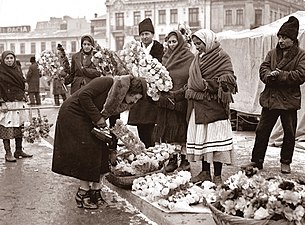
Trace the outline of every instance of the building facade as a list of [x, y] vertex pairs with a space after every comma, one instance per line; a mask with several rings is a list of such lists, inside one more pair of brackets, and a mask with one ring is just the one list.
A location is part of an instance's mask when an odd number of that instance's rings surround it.
[[124, 43], [132, 39], [139, 39], [138, 28], [138, 23], [148, 17], [152, 19], [155, 29], [155, 39], [162, 43], [167, 33], [172, 30], [177, 28], [179, 23], [184, 23], [188, 24], [193, 32], [202, 28], [212, 29], [215, 33], [230, 30], [237, 31], [247, 29], [252, 29], [272, 22], [294, 12], [305, 10], [305, 2], [302, 0], [213, 0], [106, 0], [107, 16], [108, 45], [112, 49], [118, 50], [122, 49]]
[[58, 43], [61, 43], [68, 54], [77, 52], [80, 48], [80, 39], [82, 34], [90, 34], [90, 23], [84, 18], [78, 18], [76, 19], [66, 16], [62, 18], [51, 17], [49, 21], [45, 21], [37, 22], [36, 29], [32, 31], [26, 28], [31, 26], [26, 26], [8, 27], [0, 29], [0, 54], [6, 50], [10, 50], [14, 51], [17, 57], [22, 63], [29, 62], [30, 57], [40, 54], [43, 50], [55, 50]]
[[108, 43], [110, 48], [115, 50], [119, 50], [123, 48], [124, 43], [132, 39], [139, 39], [138, 28], [139, 22], [146, 18], [151, 18], [155, 29], [155, 34], [154, 38], [162, 43], [168, 32], [178, 28], [179, 23], [187, 23], [193, 31], [202, 28], [210, 28], [211, 21], [210, 20], [210, 8], [211, 4], [210, 0], [106, 0], [107, 16]]
[[305, 10], [305, 2], [302, 0], [236, 0], [232, 1], [222, 0], [211, 0], [211, 18], [213, 18], [211, 21], [211, 29], [215, 32], [220, 32], [229, 30], [238, 31], [248, 29], [252, 29], [272, 22], [297, 11], [301, 11]]

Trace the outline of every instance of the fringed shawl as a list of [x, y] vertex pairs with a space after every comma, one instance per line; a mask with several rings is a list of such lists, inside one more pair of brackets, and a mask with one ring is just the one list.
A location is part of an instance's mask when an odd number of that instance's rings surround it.
[[[186, 92], [185, 97], [188, 99], [202, 100], [205, 99], [209, 100], [213, 99], [223, 103], [224, 106], [227, 110], [230, 102], [233, 102], [232, 94], [236, 94], [237, 90], [236, 77], [234, 76], [233, 67], [229, 56], [220, 48], [220, 44], [216, 41], [215, 42], [213, 48], [209, 51], [201, 56], [201, 57], [197, 54], [191, 65], [189, 73], [188, 88]], [[219, 86], [218, 93], [210, 93], [208, 90], [208, 84], [207, 80], [213, 80], [218, 82]], [[223, 89], [224, 86], [226, 90]]]

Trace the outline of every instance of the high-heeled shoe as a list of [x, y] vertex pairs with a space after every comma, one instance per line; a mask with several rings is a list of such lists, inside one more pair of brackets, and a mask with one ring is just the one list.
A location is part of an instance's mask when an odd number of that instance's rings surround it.
[[89, 190], [91, 191], [90, 195], [91, 193], [91, 198], [92, 202], [99, 206], [106, 205], [107, 203], [103, 198], [101, 194], [101, 189], [97, 189], [99, 190]]
[[86, 191], [79, 188], [79, 189], [75, 197], [75, 198], [77, 205], [78, 208], [92, 209], [96, 209], [98, 208], [97, 204], [93, 203], [91, 199], [90, 190]]

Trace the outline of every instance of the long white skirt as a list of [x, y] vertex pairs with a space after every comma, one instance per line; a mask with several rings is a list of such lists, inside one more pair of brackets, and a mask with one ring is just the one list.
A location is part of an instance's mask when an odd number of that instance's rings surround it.
[[233, 142], [233, 134], [231, 124], [229, 119], [225, 120], [222, 120], [207, 124], [195, 124], [195, 111], [193, 110], [191, 114], [190, 120], [188, 125], [187, 136], [187, 154], [188, 160], [193, 161], [201, 161], [203, 157], [206, 162], [211, 163], [214, 161], [221, 162], [225, 164], [232, 164]]

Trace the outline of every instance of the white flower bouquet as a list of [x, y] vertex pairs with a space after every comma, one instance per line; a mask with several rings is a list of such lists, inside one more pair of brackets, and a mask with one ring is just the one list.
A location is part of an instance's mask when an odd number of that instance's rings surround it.
[[126, 66], [131, 73], [135, 76], [140, 76], [145, 78], [148, 86], [147, 95], [151, 97], [153, 101], [158, 101], [159, 99], [160, 92], [167, 92], [174, 87], [173, 86], [172, 80], [167, 70], [158, 60], [154, 58], [150, 55], [146, 55], [142, 47], [141, 46], [140, 42], [133, 40], [125, 45], [123, 51], [122, 49], [121, 54], [122, 59], [126, 64]]
[[121, 60], [114, 51], [110, 50], [106, 48], [101, 48], [96, 52], [91, 59], [91, 60], [94, 64], [99, 72], [100, 72], [105, 76], [109, 76], [124, 75], [128, 74], [128, 70], [127, 69]]
[[38, 63], [38, 67], [42, 75], [43, 76], [47, 76], [51, 78], [59, 78], [59, 75], [62, 70], [64, 70], [65, 69], [61, 66], [57, 56], [52, 51], [48, 50], [43, 50], [45, 51], [42, 51], [39, 58], [37, 62]]
[[257, 174], [250, 174], [245, 171], [239, 171], [237, 174], [233, 175], [226, 180], [223, 185], [218, 187], [216, 202], [212, 204], [224, 214], [247, 219], [252, 219], [256, 221], [262, 220], [262, 224], [267, 221], [279, 224], [293, 224], [298, 225], [305, 224], [305, 186], [294, 181], [285, 179], [279, 176], [273, 178], [267, 179]]

